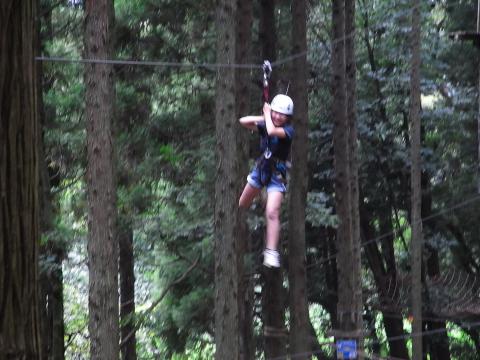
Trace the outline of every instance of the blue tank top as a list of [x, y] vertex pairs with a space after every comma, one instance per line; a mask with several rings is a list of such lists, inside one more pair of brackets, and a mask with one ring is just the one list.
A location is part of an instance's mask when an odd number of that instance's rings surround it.
[[294, 134], [294, 127], [290, 124], [286, 124], [283, 128], [285, 132], [286, 136], [285, 138], [279, 138], [275, 136], [268, 136], [265, 122], [261, 122], [256, 124], [260, 135], [260, 151], [263, 153], [268, 149], [272, 152], [272, 157], [277, 158], [282, 161], [286, 161], [289, 155], [292, 141]]

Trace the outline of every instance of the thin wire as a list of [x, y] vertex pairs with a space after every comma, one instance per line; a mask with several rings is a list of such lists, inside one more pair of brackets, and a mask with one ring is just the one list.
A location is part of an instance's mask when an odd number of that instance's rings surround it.
[[[147, 66], [162, 67], [182, 67], [205, 68], [232, 68], [261, 69], [263, 65], [255, 64], [240, 64], [234, 63], [230, 64], [210, 63], [187, 63], [175, 62], [153, 61], [127, 60], [97, 59], [77, 59], [61, 57], [52, 57], [40, 56], [35, 58], [34, 60], [46, 62], [83, 63], [103, 64], [122, 65]], [[306, 56], [311, 51], [316, 49], [314, 47], [307, 50], [289, 56], [271, 63], [272, 68], [277, 67], [301, 57]], [[343, 41], [356, 35], [356, 30], [339, 38], [333, 39], [329, 44], [334, 44]], [[421, 5], [418, 4], [408, 9], [399, 11], [393, 16], [393, 19], [398, 18], [412, 11]], [[385, 21], [371, 24], [367, 29], [376, 27]], [[366, 30], [362, 27], [362, 31]]]
[[[480, 199], [480, 194], [476, 194], [470, 198], [466, 200], [446, 208], [441, 210], [436, 213], [429, 215], [419, 220], [422, 222], [427, 221], [451, 211], [461, 208], [477, 201]], [[399, 228], [366, 241], [361, 244], [359, 248], [362, 248], [369, 244], [385, 240], [385, 239], [399, 231], [407, 230], [411, 225], [404, 225]], [[325, 263], [336, 258], [340, 252], [337, 252], [320, 261], [308, 265], [308, 269]], [[423, 243], [427, 242], [424, 238]], [[358, 249], [356, 246], [353, 250]]]
[[[371, 341], [368, 345], [378, 345], [386, 343], [388, 341], [396, 341], [401, 340], [408, 339], [415, 336], [428, 336], [450, 331], [443, 327], [442, 329], [438, 329], [422, 331], [420, 332], [386, 338], [382, 340]], [[319, 350], [315, 351], [305, 352], [299, 353], [289, 354], [282, 356], [272, 358], [268, 358], [265, 360], [274, 360], [293, 359], [310, 355], [314, 355], [323, 352], [323, 350]], [[467, 324], [463, 325], [456, 325], [463, 329], [466, 328], [470, 329], [480, 327], [480, 321]], [[373, 359], [383, 359], [374, 354], [371, 355], [364, 353], [361, 355], [366, 355]], [[335, 346], [333, 342], [327, 342], [319, 344], [321, 346]], [[396, 357], [387, 357], [386, 359], [396, 360]], [[370, 339], [367, 335], [364, 339]]]
[[[317, 351], [302, 352], [284, 355], [276, 357], [266, 358], [266, 360], [278, 360], [289, 359], [293, 359], [310, 355], [314, 355], [316, 354], [323, 353], [323, 350], [315, 350]], [[335, 342], [325, 342], [318, 345], [323, 346], [328, 346], [335, 347]]]
[[366, 352], [358, 350], [357, 353], [360, 355], [364, 356], [365, 358], [369, 358], [373, 360], [406, 360], [401, 358], [391, 356], [381, 357], [383, 356], [374, 353], [370, 354], [367, 354]]
[[160, 67], [187, 67], [210, 68], [245, 68], [247, 69], [262, 68], [262, 66], [257, 64], [232, 64], [210, 63], [188, 63], [174, 62], [152, 61], [126, 60], [95, 59], [77, 59], [58, 57], [49, 57], [41, 56], [34, 59], [38, 61], [43, 61], [73, 63], [86, 63], [101, 64], [124, 65], [136, 65]]
[[[384, 343], [388, 341], [392, 341], [403, 340], [408, 339], [412, 337], [423, 336], [427, 335], [427, 336], [431, 335], [440, 334], [438, 333], [448, 332], [449, 330], [445, 328], [440, 329], [428, 330], [415, 333], [405, 334], [407, 335], [401, 335], [383, 339], [384, 340], [377, 340], [370, 343], [372, 345], [379, 345]], [[463, 329], [469, 329], [476, 328], [480, 326], [480, 321], [471, 323], [463, 325], [457, 325], [457, 326]], [[364, 337], [367, 338], [369, 337]]]

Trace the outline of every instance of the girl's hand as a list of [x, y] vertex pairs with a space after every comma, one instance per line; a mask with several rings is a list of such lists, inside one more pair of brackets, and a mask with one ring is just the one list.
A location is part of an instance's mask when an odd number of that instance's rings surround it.
[[271, 113], [271, 107], [269, 103], [265, 102], [263, 107], [263, 111], [264, 115], [270, 115]]

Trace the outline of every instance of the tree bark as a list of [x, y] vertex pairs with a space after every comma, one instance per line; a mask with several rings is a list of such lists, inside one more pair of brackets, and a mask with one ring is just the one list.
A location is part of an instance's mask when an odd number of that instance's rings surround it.
[[35, 28], [37, 11], [36, 1], [21, 1], [6, 0], [0, 3], [0, 98], [0, 359], [41, 359], [41, 346], [38, 316], [38, 242], [39, 238], [38, 167], [38, 152], [37, 143], [39, 132], [37, 113], [37, 105], [36, 68], [35, 64], [37, 33]]
[[265, 344], [264, 353], [266, 359], [270, 358], [285, 357], [287, 349], [286, 348], [288, 335], [285, 326], [285, 289], [282, 282], [283, 276], [281, 269], [276, 269], [263, 267], [263, 278], [265, 283], [262, 292], [262, 305], [264, 333], [263, 332]]
[[[292, 96], [295, 108], [294, 122], [295, 130], [295, 138], [292, 149], [292, 164], [290, 186], [291, 191], [289, 205], [288, 263], [290, 320], [289, 343], [289, 354], [299, 354], [311, 351], [311, 346], [309, 328], [309, 317], [307, 297], [306, 270], [305, 219], [305, 206], [306, 208], [308, 170], [307, 166], [308, 150], [308, 105], [307, 82], [307, 64], [306, 55], [293, 60], [291, 78], [296, 80], [292, 82]], [[307, 48], [306, 35], [306, 0], [299, 0], [292, 3], [292, 37], [293, 43], [292, 54], [305, 53]], [[310, 355], [299, 355], [298, 359], [308, 359]]]
[[412, 55], [411, 59], [410, 110], [410, 129], [411, 159], [412, 163], [411, 170], [411, 226], [412, 230], [411, 249], [410, 253], [412, 266], [411, 268], [412, 288], [412, 313], [413, 317], [412, 332], [414, 334], [412, 340], [412, 360], [421, 360], [423, 356], [422, 336], [420, 334], [422, 331], [422, 242], [421, 201], [421, 158], [420, 109], [421, 105], [420, 100], [421, 93], [420, 86], [420, 8], [420, 0], [412, 0], [412, 26], [411, 41]]
[[[433, 319], [426, 322], [427, 330], [444, 330], [431, 337], [426, 337], [425, 341], [432, 360], [450, 360], [450, 350], [448, 332], [446, 326], [446, 322], [443, 320], [434, 321]], [[421, 175], [422, 188], [424, 189], [424, 193], [422, 197], [422, 219], [429, 218], [432, 214], [432, 194], [430, 184], [430, 177], [428, 173], [424, 171]], [[428, 257], [426, 260], [426, 273], [429, 278], [434, 278], [441, 275], [440, 262], [439, 255], [437, 249], [431, 246], [427, 243], [425, 246]], [[428, 232], [436, 232], [434, 218], [423, 222], [425, 230], [425, 236], [427, 236]], [[422, 138], [423, 140], [424, 131], [422, 131]], [[427, 289], [427, 297], [429, 294], [428, 287]], [[425, 300], [430, 302], [430, 297]]]
[[[373, 273], [376, 286], [382, 300], [382, 304], [387, 308], [382, 310], [384, 317], [384, 324], [387, 337], [390, 339], [405, 335], [403, 328], [403, 320], [400, 311], [395, 310], [395, 304], [398, 300], [397, 293], [391, 295], [388, 291], [388, 282], [395, 283], [397, 280], [395, 263], [391, 264], [388, 259], [384, 259], [376, 243], [371, 243], [365, 246], [366, 258]], [[397, 358], [408, 359], [409, 356], [405, 340], [399, 339], [397, 340], [389, 340], [390, 356]], [[366, 241], [375, 237], [375, 231], [369, 222], [372, 217], [363, 206], [361, 213], [363, 215], [361, 219], [363, 237]], [[379, 219], [382, 223], [387, 222], [391, 224], [391, 221]], [[390, 238], [383, 242], [394, 242]], [[389, 233], [388, 229], [381, 232], [384, 233]], [[383, 211], [383, 213], [391, 213], [391, 211]], [[387, 270], [384, 264], [386, 264]]]
[[275, 60], [277, 55], [276, 46], [277, 41], [275, 21], [275, 0], [260, 0], [261, 11], [259, 41], [262, 46], [262, 54], [264, 58], [271, 61]]
[[[63, 360], [65, 356], [64, 333], [65, 335], [64, 316], [63, 285], [63, 272], [62, 265], [64, 257], [63, 245], [54, 239], [49, 239], [40, 249], [40, 257], [46, 259], [53, 259], [40, 269], [40, 278], [39, 282], [41, 294], [39, 301], [42, 332], [42, 359]], [[37, 62], [37, 76], [38, 110], [40, 127], [38, 139], [39, 173], [39, 186], [40, 192], [39, 203], [42, 210], [40, 214], [40, 232], [45, 234], [54, 229], [54, 221], [55, 211], [51, 191], [51, 186], [44, 143], [43, 132], [47, 123], [45, 105], [43, 99], [43, 90], [47, 91], [51, 88], [48, 82], [45, 89], [41, 88], [44, 81], [43, 62]], [[41, 11], [48, 30], [46, 39], [40, 38], [40, 19], [37, 26], [39, 40], [37, 45], [38, 53], [41, 53], [43, 41], [51, 40], [51, 10]]]
[[133, 241], [133, 232], [131, 226], [127, 225], [119, 231], [119, 269], [120, 291], [120, 320], [121, 318], [120, 340], [123, 345], [121, 349], [121, 356], [122, 360], [136, 360], [135, 314], [135, 285], [134, 264]]
[[[87, 186], [88, 208], [88, 250], [89, 270], [89, 318], [90, 352], [91, 359], [109, 359], [114, 360], [119, 358], [119, 317], [118, 294], [118, 246], [115, 235], [116, 207], [116, 191], [114, 177], [112, 126], [114, 95], [113, 75], [112, 66], [108, 64], [85, 64], [87, 143]], [[112, 0], [87, 0], [86, 5], [85, 36], [85, 57], [93, 59], [110, 59], [112, 52], [112, 41], [114, 12]]]
[[64, 313], [63, 290], [63, 273], [62, 269], [63, 255], [63, 251], [54, 247], [50, 247], [45, 254], [54, 259], [47, 266], [40, 275], [40, 283], [42, 298], [40, 302], [41, 309], [42, 343], [42, 353], [43, 359], [61, 360], [64, 359], [65, 346], [64, 345]]
[[[260, 0], [260, 13], [259, 36], [258, 40], [261, 45], [261, 53], [264, 60], [268, 60], [273, 63], [277, 58], [277, 31], [275, 21], [276, 0]], [[276, 71], [272, 71], [269, 83], [270, 89], [270, 101], [277, 91], [277, 83], [278, 75]], [[264, 104], [260, 102], [260, 107]]]
[[335, 193], [336, 209], [339, 220], [337, 231], [337, 249], [338, 295], [337, 312], [338, 338], [358, 338], [361, 321], [361, 312], [358, 312], [357, 306], [361, 301], [361, 289], [358, 284], [357, 266], [354, 265], [359, 257], [355, 253], [359, 248], [355, 249], [352, 233], [352, 202], [350, 158], [351, 154], [349, 143], [350, 136], [347, 109], [345, 45], [345, 0], [332, 0], [332, 26], [333, 30], [332, 49], [333, 98], [332, 113], [334, 120], [333, 138], [334, 150], [335, 184]]
[[[282, 356], [286, 355], [287, 338], [285, 330], [285, 290], [283, 284], [283, 272], [280, 270], [268, 269], [264, 269], [263, 273], [262, 302], [262, 317], [264, 329], [264, 350], [266, 358]], [[262, 54], [264, 60], [275, 61], [277, 54], [276, 43], [277, 41], [275, 21], [275, 0], [261, 0], [260, 4], [261, 8], [261, 12], [259, 41], [262, 45]], [[270, 88], [270, 97], [273, 97], [276, 91], [276, 80], [277, 76], [274, 70], [269, 82]], [[272, 330], [277, 335], [271, 336]]]
[[[478, 68], [478, 77], [477, 98], [477, 191], [480, 195], [480, 62]], [[477, 27], [476, 29], [477, 33], [477, 37], [480, 32], [480, 1], [477, 1]]]
[[[345, 0], [345, 59], [346, 89], [348, 140], [348, 153], [350, 204], [352, 267], [351, 272], [353, 289], [352, 306], [355, 322], [355, 330], [363, 330], [362, 312], [363, 314], [362, 280], [360, 225], [359, 205], [358, 156], [357, 151], [358, 133], [357, 135], [356, 82], [355, 25], [355, 0]], [[363, 343], [362, 336], [359, 336], [359, 342], [358, 347], [363, 350]]]
[[[243, 325], [241, 339], [244, 359], [254, 359], [255, 355], [255, 350], [253, 328], [254, 294], [254, 282], [248, 277], [239, 278], [240, 293], [242, 303], [240, 307], [240, 321]], [[237, 0], [237, 12], [238, 12], [236, 28], [236, 59], [235, 63], [251, 63], [252, 28], [253, 16], [253, 4], [252, 0]], [[239, 118], [250, 112], [250, 72], [238, 68], [235, 75], [236, 79], [236, 104], [237, 108], [235, 118]], [[238, 150], [239, 164], [239, 174], [247, 174], [248, 170], [249, 140], [247, 131], [240, 131], [237, 135], [240, 146]], [[240, 211], [239, 244], [241, 254], [249, 254], [252, 250], [251, 243], [249, 237], [245, 211]]]
[[[242, 228], [244, 221], [238, 208], [238, 195], [243, 184], [243, 179], [239, 173], [241, 166], [239, 162], [240, 144], [237, 135], [241, 130], [236, 117], [237, 108], [235, 98], [235, 72], [230, 68], [219, 68], [217, 74], [215, 122], [216, 126], [216, 156], [217, 166], [215, 188], [214, 232], [215, 242], [215, 327], [216, 359], [243, 359], [243, 354], [241, 334], [243, 327], [242, 320], [243, 298], [244, 294], [240, 293], [242, 286], [244, 246], [240, 245], [245, 239], [240, 238]], [[225, 64], [234, 63], [236, 58], [236, 28], [237, 4], [236, 0], [222, 0], [218, 3], [216, 15], [217, 43], [217, 62]]]

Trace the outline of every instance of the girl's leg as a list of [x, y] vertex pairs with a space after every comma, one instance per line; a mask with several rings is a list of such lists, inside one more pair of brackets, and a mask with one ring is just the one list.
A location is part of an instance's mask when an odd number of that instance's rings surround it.
[[248, 183], [247, 183], [240, 197], [239, 202], [239, 207], [247, 209], [250, 207], [254, 199], [261, 191], [261, 189], [253, 187], [253, 186]]
[[283, 193], [279, 191], [270, 191], [267, 196], [266, 215], [266, 248], [272, 250], [277, 250], [279, 241], [280, 231], [280, 215], [281, 205], [283, 198]]

